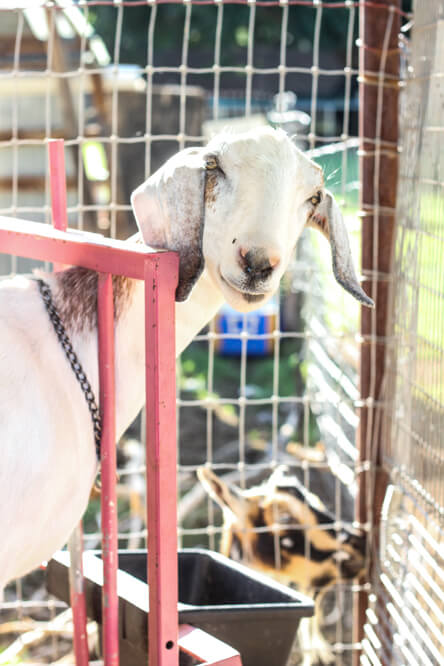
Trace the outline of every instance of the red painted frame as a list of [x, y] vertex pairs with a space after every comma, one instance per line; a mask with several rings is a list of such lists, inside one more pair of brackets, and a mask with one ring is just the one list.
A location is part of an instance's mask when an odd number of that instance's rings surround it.
[[98, 280], [98, 337], [100, 405], [102, 424], [101, 455], [101, 508], [102, 530], [102, 554], [104, 573], [102, 592], [103, 653], [106, 666], [119, 666], [118, 628], [118, 598], [117, 594], [118, 544], [118, 526], [116, 484], [116, 438], [114, 409], [115, 403], [115, 379], [114, 316], [112, 275], [108, 273], [99, 273]]
[[[178, 278], [178, 258], [176, 254], [104, 238], [97, 234], [87, 234], [67, 229], [66, 194], [63, 140], [49, 141], [50, 173], [54, 229], [48, 225], [0, 216], [0, 252], [52, 262], [58, 270], [65, 264], [82, 266], [99, 272], [98, 302], [99, 375], [102, 422], [102, 453], [101, 457], [103, 553], [104, 571], [103, 594], [103, 649], [105, 666], [118, 666], [117, 524], [115, 414], [114, 325], [112, 274], [145, 280], [145, 321], [147, 433], [146, 441], [147, 481], [148, 571], [150, 606], [148, 634], [150, 666], [177, 666], [179, 647], [207, 665], [241, 666], [240, 654], [220, 641], [200, 630], [184, 625], [180, 627], [180, 641], [178, 632], [177, 531], [176, 506], [177, 489], [176, 478], [175, 295]], [[75, 584], [71, 590], [74, 624], [74, 643], [77, 666], [86, 666], [88, 659], [85, 604], [83, 593], [81, 559], [79, 555]], [[81, 529], [74, 550], [82, 551]]]
[[[102, 456], [103, 530], [105, 566], [104, 601], [104, 656], [106, 666], [117, 666], [118, 659], [116, 623], [118, 619], [118, 599], [115, 590], [115, 571], [117, 567], [117, 529], [115, 491], [115, 460], [113, 347], [114, 327], [112, 310], [111, 273], [144, 280], [148, 303], [155, 301], [157, 306], [147, 313], [149, 323], [146, 327], [146, 383], [149, 390], [148, 405], [157, 400], [155, 420], [147, 419], [147, 449], [150, 460], [155, 449], [154, 464], [147, 463], [147, 481], [149, 492], [148, 532], [158, 536], [158, 544], [154, 544], [148, 555], [150, 597], [157, 600], [155, 613], [150, 614], [149, 639], [152, 652], [150, 666], [172, 666], [178, 663], [177, 564], [176, 521], [176, 441], [174, 304], [178, 273], [178, 258], [174, 252], [155, 252], [145, 247], [132, 246], [93, 234], [83, 234], [70, 230], [62, 232], [44, 224], [0, 216], [0, 247], [2, 252], [30, 258], [86, 267], [101, 272], [98, 304], [101, 396], [103, 424]], [[171, 650], [164, 647], [169, 640], [172, 644]], [[158, 433], [162, 433], [162, 446], [160, 446]], [[162, 362], [154, 357], [158, 353]]]

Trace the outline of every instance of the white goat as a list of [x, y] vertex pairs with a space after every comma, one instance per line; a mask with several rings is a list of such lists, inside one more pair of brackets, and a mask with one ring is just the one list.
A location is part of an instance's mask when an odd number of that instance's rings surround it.
[[[132, 203], [144, 243], [180, 252], [180, 270], [177, 294], [176, 321], [177, 354], [182, 351], [225, 301], [240, 311], [250, 311], [267, 300], [276, 290], [305, 224], [318, 227], [331, 241], [335, 277], [352, 294], [367, 305], [372, 304], [359, 285], [353, 269], [346, 231], [337, 204], [324, 188], [322, 170], [296, 148], [283, 132], [266, 128], [239, 135], [219, 135], [205, 147], [180, 151], [133, 193]], [[92, 423], [84, 395], [56, 336], [34, 279], [19, 276], [0, 284], [0, 429], [1, 453], [0, 476], [0, 590], [7, 581], [27, 573], [64, 544], [84, 512], [97, 468]], [[141, 282], [114, 277], [116, 316], [116, 429], [119, 438], [144, 403], [144, 288]], [[97, 274], [85, 269], [74, 268], [45, 277], [74, 348], [97, 397], [98, 393], [97, 334], [96, 329]]]

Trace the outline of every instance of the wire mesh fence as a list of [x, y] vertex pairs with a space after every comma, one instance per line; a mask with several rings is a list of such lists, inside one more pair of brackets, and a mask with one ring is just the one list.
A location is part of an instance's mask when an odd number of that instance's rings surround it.
[[444, 413], [443, 374], [443, 298], [444, 278], [442, 262], [443, 237], [442, 150], [442, 125], [439, 111], [442, 107], [442, 87], [440, 83], [444, 64], [442, 49], [443, 3], [425, 2], [415, 5], [413, 30], [405, 52], [406, 81], [400, 107], [401, 139], [396, 240], [392, 282], [389, 365], [386, 374], [387, 414], [385, 428], [383, 464], [389, 472], [393, 484], [385, 503], [380, 550], [375, 566], [372, 605], [367, 614], [366, 637], [364, 643], [364, 664], [439, 664], [444, 660], [443, 643], [443, 467], [442, 430]]
[[[358, 19], [364, 5], [380, 6], [370, 2], [110, 2], [48, 3], [32, 9], [0, 12], [0, 214], [50, 222], [50, 206], [46, 146], [48, 137], [63, 136], [66, 145], [69, 225], [125, 239], [136, 230], [129, 203], [130, 192], [177, 150], [202, 143], [227, 124], [237, 130], [267, 124], [283, 127], [323, 166], [327, 185], [339, 201], [351, 236], [355, 259], [359, 254], [360, 232], [358, 158]], [[194, 341], [178, 361], [179, 545], [218, 548], [223, 518], [196, 481], [196, 469], [205, 464], [245, 489], [267, 477], [282, 462], [302, 475], [305, 486], [331, 508], [334, 519], [330, 526], [337, 531], [353, 523], [357, 476], [376, 465], [370, 454], [360, 461], [355, 443], [362, 401], [359, 390], [359, 308], [335, 283], [330, 273], [330, 251], [325, 241], [308, 229], [300, 241], [293, 265], [272, 308], [249, 320], [225, 310]], [[394, 339], [405, 339], [408, 379], [398, 382], [406, 390], [415, 383], [415, 397], [396, 399], [406, 412], [393, 411], [394, 436], [387, 460], [397, 480], [403, 478], [405, 512], [413, 501], [439, 524], [442, 499], [437, 472], [440, 450], [443, 393], [437, 369], [442, 361], [442, 319], [439, 312], [443, 277], [432, 260], [416, 288], [420, 259], [429, 253], [428, 242], [437, 256], [440, 241], [440, 170], [419, 173], [410, 154], [417, 155], [425, 140], [416, 138], [418, 116], [430, 128], [424, 133], [439, 165], [439, 121], [418, 104], [419, 92], [427, 92], [440, 73], [438, 55], [433, 61], [431, 33], [439, 44], [439, 29], [430, 25], [424, 8], [423, 44], [430, 50], [423, 74], [407, 82], [415, 87], [415, 114], [406, 135], [412, 137], [401, 179], [407, 192], [401, 217], [405, 225], [398, 240], [396, 282], [405, 281], [406, 306], [396, 305], [400, 314]], [[410, 568], [401, 570], [412, 605], [403, 612], [397, 606], [401, 593], [393, 581], [401, 566], [396, 556], [381, 578], [385, 589], [373, 578], [379, 601], [390, 598], [394, 610], [387, 618], [378, 612], [376, 597], [372, 597], [363, 659], [373, 664], [377, 641], [389, 645], [397, 626], [420, 626], [418, 644], [430, 634], [415, 611], [435, 613], [431, 637], [423, 648], [432, 664], [440, 650], [439, 569], [434, 564], [440, 539], [439, 529], [425, 527], [424, 512], [411, 516], [401, 536], [410, 544], [420, 543], [426, 563], [420, 602], [415, 592]], [[125, 548], [145, 546], [143, 413], [124, 437], [120, 447], [119, 545]], [[324, 634], [332, 647], [336, 666], [349, 664], [360, 648], [352, 636], [352, 595], [364, 586], [343, 581], [331, 589], [325, 603]], [[41, 571], [7, 588], [0, 617], [11, 622], [54, 618], [63, 606], [45, 596]], [[33, 661], [55, 661], [68, 647], [55, 629], [50, 640], [38, 649], [11, 642], [18, 632], [1, 635], [1, 645]], [[86, 548], [95, 548], [100, 540], [98, 498], [92, 498], [84, 520]], [[33, 263], [1, 255], [1, 274], [29, 271]], [[428, 663], [405, 661], [413, 648], [386, 648], [386, 663]], [[382, 6], [386, 35], [394, 15], [399, 16], [398, 2]], [[413, 339], [422, 343], [423, 358], [411, 365], [413, 323], [419, 326]], [[407, 436], [416, 443], [410, 467], [405, 465], [404, 442]], [[318, 470], [330, 474], [328, 490], [317, 485]], [[423, 211], [424, 228], [419, 226], [411, 211]], [[420, 300], [429, 315], [421, 322], [417, 314]], [[393, 148], [380, 141], [375, 151]], [[414, 234], [423, 240], [414, 252]], [[399, 84], [387, 73], [383, 82]], [[251, 342], [263, 348], [255, 356]], [[433, 501], [420, 504], [426, 493]], [[382, 72], [360, 72], [377, 77]], [[297, 650], [292, 661], [302, 661]]]

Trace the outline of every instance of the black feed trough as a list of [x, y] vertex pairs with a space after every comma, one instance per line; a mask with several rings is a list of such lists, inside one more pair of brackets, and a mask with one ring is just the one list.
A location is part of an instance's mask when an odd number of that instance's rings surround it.
[[[313, 616], [314, 608], [310, 599], [215, 552], [196, 549], [179, 550], [179, 622], [196, 626], [235, 648], [241, 654], [243, 666], [285, 666], [301, 618]], [[119, 551], [118, 591], [119, 597], [119, 634], [122, 666], [142, 666], [147, 664], [148, 640], [147, 634], [148, 588], [146, 581], [146, 551]], [[87, 553], [84, 559], [85, 590], [88, 617], [101, 624], [101, 590], [103, 579], [100, 554]], [[65, 551], [56, 554], [47, 569], [47, 583], [49, 592], [69, 603], [69, 591], [68, 576], [69, 554]]]

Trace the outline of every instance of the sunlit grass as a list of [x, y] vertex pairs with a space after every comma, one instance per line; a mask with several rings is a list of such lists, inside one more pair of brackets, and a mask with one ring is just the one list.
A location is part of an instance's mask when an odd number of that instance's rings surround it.
[[444, 354], [444, 197], [437, 192], [421, 194], [418, 210], [409, 212], [409, 218], [401, 221], [402, 225], [398, 235], [396, 251], [397, 261], [401, 266], [398, 278], [398, 312], [395, 332], [399, 339], [399, 350], [398, 359], [400, 363], [414, 354], [414, 375], [410, 378], [419, 393], [441, 404], [444, 400], [443, 358]]

